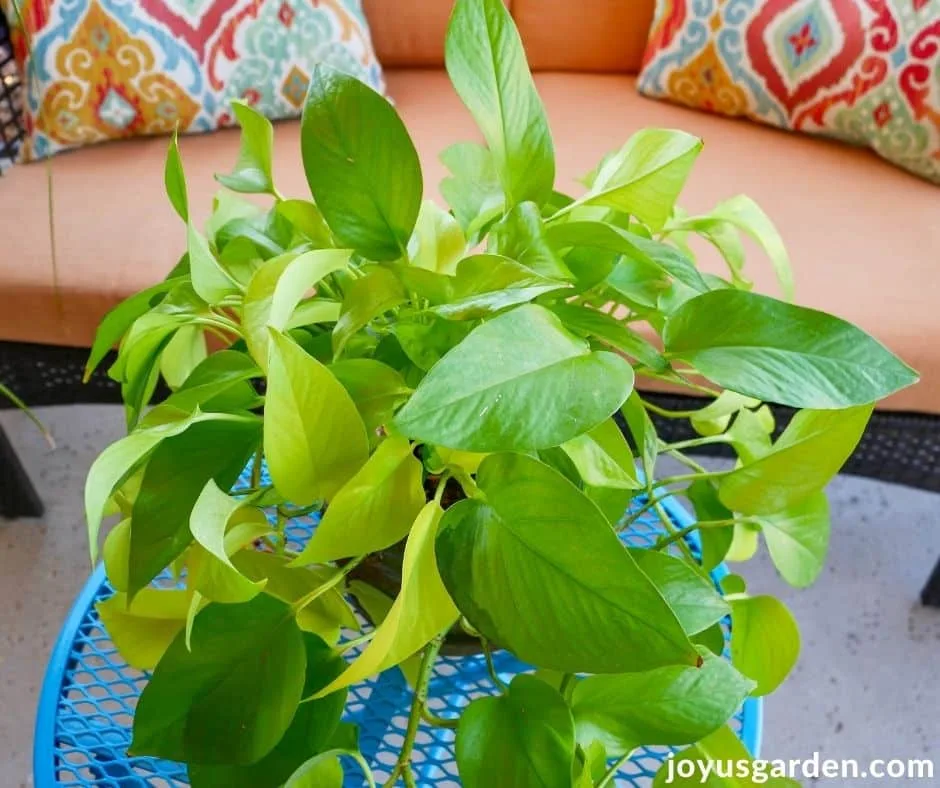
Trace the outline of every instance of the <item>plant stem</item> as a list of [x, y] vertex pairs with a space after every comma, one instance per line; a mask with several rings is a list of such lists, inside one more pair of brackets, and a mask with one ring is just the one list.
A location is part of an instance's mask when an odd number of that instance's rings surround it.
[[725, 434], [702, 437], [663, 445], [660, 451], [664, 452], [681, 451], [690, 448], [715, 444], [726, 443], [732, 442], [730, 437]]
[[458, 719], [447, 718], [441, 717], [431, 712], [425, 707], [422, 711], [422, 719], [433, 726], [451, 729], [456, 729], [459, 723]]
[[677, 535], [681, 532], [672, 522], [668, 514], [659, 502], [653, 506], [664, 528], [678, 545], [685, 556], [693, 565], [697, 563], [689, 545], [686, 541]]
[[667, 451], [668, 455], [692, 470], [700, 474], [708, 473], [708, 471], [704, 466], [687, 456], [680, 451]]
[[559, 687], [559, 692], [563, 697], [567, 698], [567, 692], [571, 684], [574, 679], [574, 675], [569, 673], [565, 673], [563, 677]]
[[420, 666], [417, 684], [415, 688], [414, 697], [403, 744], [397, 762], [388, 780], [384, 783], [383, 788], [392, 788], [400, 775], [403, 779], [407, 788], [417, 788], [411, 768], [410, 761], [415, 739], [420, 721], [424, 713], [428, 694], [428, 687], [436, 658], [444, 641], [445, 633], [441, 633], [430, 642], [425, 649]]
[[630, 757], [632, 755], [632, 751], [628, 752], [616, 761], [605, 774], [601, 780], [597, 785], [596, 788], [605, 788], [610, 784], [611, 784], [620, 768]]
[[682, 492], [682, 490], [669, 490], [657, 497], [647, 492], [648, 499], [639, 509], [632, 513], [622, 525], [617, 530], [622, 532], [631, 526], [644, 515], [647, 511], [663, 501], [673, 496]]
[[339, 651], [343, 653], [356, 647], [369, 642], [375, 635], [376, 630], [373, 629], [359, 637], [340, 643], [337, 647]]
[[299, 613], [302, 609], [328, 591], [341, 583], [348, 574], [365, 559], [366, 555], [362, 555], [350, 561], [332, 577], [327, 581], [293, 603], [291, 607], [294, 614]]
[[492, 658], [492, 654], [489, 642], [485, 638], [481, 638], [481, 642], [489, 675], [494, 683], [501, 692], [505, 693], [508, 689], [507, 685], [499, 677]]
[[701, 479], [722, 477], [734, 470], [733, 468], [719, 471], [707, 471], [704, 473], [686, 474], [663, 478], [652, 485], [652, 489], [663, 487], [669, 485], [695, 481]]
[[472, 498], [484, 498], [483, 494], [475, 483], [470, 474], [463, 469], [457, 466], [450, 466], [450, 470], [453, 476], [462, 487], [467, 497]]
[[747, 521], [743, 520], [737, 520], [733, 519], [706, 521], [692, 524], [659, 539], [652, 549], [656, 550], [660, 550], [683, 538], [693, 531], [699, 529], [704, 529], [726, 527], [732, 526], [737, 523], [743, 523]]

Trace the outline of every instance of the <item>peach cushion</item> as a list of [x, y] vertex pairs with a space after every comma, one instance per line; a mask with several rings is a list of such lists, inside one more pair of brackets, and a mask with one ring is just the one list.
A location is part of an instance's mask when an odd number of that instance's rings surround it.
[[363, 10], [368, 21], [377, 56], [383, 67], [437, 67], [443, 65], [445, 32], [454, 0], [362, 0]]
[[[535, 78], [549, 111], [558, 155], [558, 188], [574, 193], [580, 188], [574, 179], [591, 169], [603, 153], [620, 145], [632, 131], [647, 125], [682, 128], [702, 136], [706, 145], [681, 202], [691, 211], [706, 210], [719, 200], [742, 192], [754, 197], [775, 220], [792, 254], [799, 302], [829, 310], [865, 327], [922, 372], [925, 381], [891, 400], [894, 408], [940, 412], [940, 267], [936, 258], [940, 245], [937, 188], [894, 168], [867, 151], [688, 110], [638, 96], [633, 76], [542, 74]], [[88, 346], [99, 318], [116, 301], [161, 278], [177, 260], [185, 239], [182, 225], [163, 196], [164, 139], [141, 139], [85, 149], [54, 159], [60, 301], [55, 300], [47, 228], [45, 171], [41, 163], [14, 167], [0, 181], [0, 339]], [[441, 71], [393, 71], [387, 75], [389, 87], [422, 155], [427, 193], [433, 195], [444, 172], [436, 154], [450, 142], [478, 137], [474, 125]], [[208, 136], [191, 136], [180, 141], [194, 212], [206, 214], [217, 186], [211, 173], [227, 171], [235, 160], [238, 132], [227, 131]], [[277, 125], [276, 181], [282, 193], [305, 196], [307, 189], [299, 158], [298, 123]], [[755, 252], [747, 267], [761, 291], [778, 293], [768, 262]]]
[[511, 0], [512, 12], [523, 40], [531, 67], [536, 71], [552, 70], [563, 71], [590, 71], [624, 73], [636, 73], [639, 69], [653, 15], [655, 0]]

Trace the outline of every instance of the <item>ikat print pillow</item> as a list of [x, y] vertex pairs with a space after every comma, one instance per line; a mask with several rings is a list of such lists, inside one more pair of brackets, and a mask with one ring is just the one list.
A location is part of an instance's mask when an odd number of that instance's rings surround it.
[[133, 136], [171, 133], [178, 123], [182, 132], [202, 132], [234, 124], [230, 101], [239, 97], [274, 119], [299, 116], [313, 66], [321, 61], [352, 74], [381, 92], [385, 87], [359, 0], [17, 0], [32, 45], [33, 63], [28, 64], [26, 40], [12, 0], [0, 0], [12, 28], [15, 53], [28, 85], [25, 106], [27, 137], [23, 158], [36, 159], [76, 146]]
[[747, 117], [787, 129], [817, 133], [868, 146], [884, 158], [924, 178], [940, 183], [940, 0], [659, 0], [639, 79], [639, 89], [644, 94], [720, 114]]

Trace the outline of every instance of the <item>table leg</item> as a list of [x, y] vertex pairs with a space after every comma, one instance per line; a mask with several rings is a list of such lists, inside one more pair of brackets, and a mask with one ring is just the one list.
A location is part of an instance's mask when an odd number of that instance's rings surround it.
[[40, 517], [45, 509], [33, 485], [14, 450], [5, 432], [0, 426], [0, 517], [12, 519], [20, 517]]
[[940, 608], [940, 559], [939, 559], [921, 593], [921, 600], [923, 605]]

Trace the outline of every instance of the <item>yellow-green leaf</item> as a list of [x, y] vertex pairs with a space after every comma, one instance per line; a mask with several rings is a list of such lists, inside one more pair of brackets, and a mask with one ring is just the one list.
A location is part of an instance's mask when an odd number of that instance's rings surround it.
[[264, 431], [264, 450], [272, 480], [282, 494], [297, 505], [308, 505], [319, 499], [330, 499], [366, 462], [369, 452], [369, 444], [365, 426], [349, 394], [326, 367], [307, 354], [294, 341], [270, 328], [271, 337]]
[[145, 588], [139, 591], [128, 606], [127, 594], [120, 592], [95, 606], [111, 640], [129, 665], [142, 670], [152, 670], [175, 637], [184, 627], [189, 606], [189, 594], [185, 590]]
[[336, 494], [310, 541], [294, 562], [295, 566], [330, 561], [375, 552], [396, 543], [405, 536], [426, 500], [422, 482], [422, 464], [414, 457], [410, 442], [401, 436], [391, 436], [382, 442], [366, 463]]
[[436, 502], [429, 502], [414, 521], [405, 550], [402, 574], [402, 589], [369, 645], [341, 676], [318, 693], [316, 697], [321, 697], [337, 689], [353, 684], [402, 662], [448, 628], [457, 620], [459, 613], [446, 590], [438, 572], [434, 547], [434, 541], [443, 511]]

